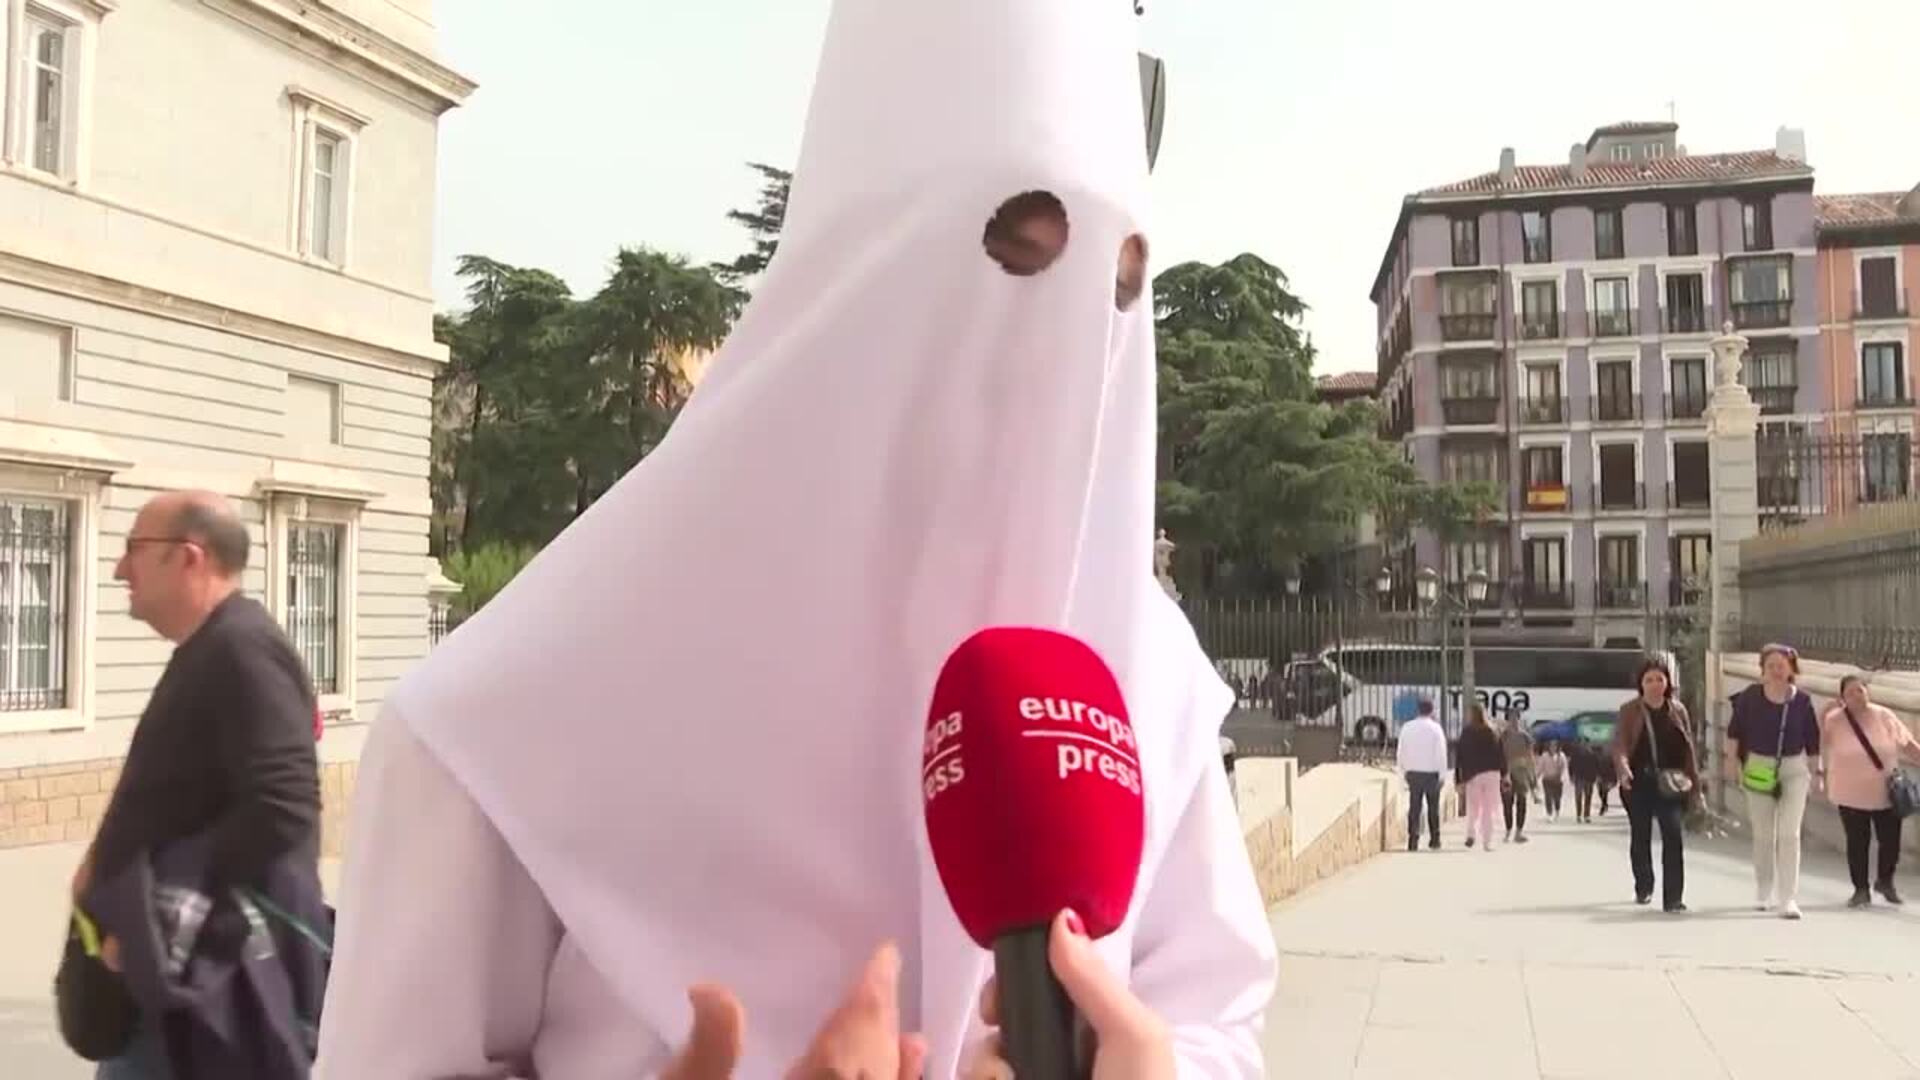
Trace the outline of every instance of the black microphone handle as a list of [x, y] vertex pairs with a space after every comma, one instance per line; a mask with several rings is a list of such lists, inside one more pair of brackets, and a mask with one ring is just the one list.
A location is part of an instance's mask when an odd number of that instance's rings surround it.
[[1018, 1080], [1090, 1080], [1095, 1052], [1094, 1037], [1052, 971], [1048, 956], [1049, 924], [1003, 933], [994, 943], [996, 989], [1003, 1054]]

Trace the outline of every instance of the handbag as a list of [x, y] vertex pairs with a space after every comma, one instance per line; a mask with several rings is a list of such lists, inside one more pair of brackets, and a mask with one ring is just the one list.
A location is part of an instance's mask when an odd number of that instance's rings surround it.
[[1670, 799], [1685, 798], [1692, 793], [1694, 786], [1693, 778], [1683, 769], [1663, 768], [1660, 764], [1657, 734], [1651, 713], [1642, 701], [1641, 705], [1645, 734], [1655, 772], [1656, 788], [1661, 795]]
[[1888, 793], [1893, 811], [1902, 819], [1920, 813], [1920, 781], [1916, 781], [1912, 774], [1897, 766], [1889, 773], [1885, 765], [1852, 712], [1850, 706], [1844, 706], [1844, 710], [1850, 725], [1875, 768], [1887, 776]]
[[87, 1061], [100, 1062], [121, 1056], [131, 1044], [139, 1011], [121, 976], [106, 966], [100, 955], [101, 944], [98, 929], [85, 914], [76, 909], [72, 914], [62, 958], [54, 980], [57, 1017], [62, 1038], [73, 1052]]
[[1782, 786], [1779, 773], [1780, 760], [1783, 755], [1789, 707], [1794, 697], [1790, 695], [1788, 701], [1782, 704], [1778, 742], [1775, 755], [1770, 759], [1749, 752], [1742, 770], [1742, 785], [1748, 790], [1760, 794], [1779, 797]]

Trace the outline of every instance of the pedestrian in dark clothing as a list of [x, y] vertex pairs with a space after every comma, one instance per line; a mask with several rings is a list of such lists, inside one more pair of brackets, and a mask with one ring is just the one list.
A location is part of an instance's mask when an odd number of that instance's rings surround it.
[[[1654, 656], [1642, 662], [1639, 677], [1640, 693], [1620, 707], [1613, 750], [1614, 762], [1631, 827], [1630, 858], [1637, 904], [1650, 904], [1656, 883], [1652, 859], [1652, 834], [1656, 821], [1661, 835], [1663, 907], [1669, 913], [1685, 912], [1683, 817], [1688, 801], [1699, 792], [1699, 772], [1687, 709], [1673, 695], [1672, 675], [1664, 662]], [[1683, 790], [1673, 790], [1678, 785], [1662, 778], [1662, 773], [1684, 779]]]
[[1568, 754], [1567, 770], [1574, 786], [1577, 822], [1586, 823], [1592, 820], [1595, 791], [1601, 774], [1601, 757], [1592, 745], [1583, 740], [1574, 742]]
[[[205, 837], [203, 894], [224, 899], [237, 890], [266, 888], [269, 876], [294, 864], [317, 886], [320, 792], [313, 722], [316, 700], [303, 663], [271, 615], [238, 588], [252, 546], [246, 528], [223, 498], [209, 492], [181, 492], [155, 496], [135, 517], [114, 575], [128, 587], [130, 613], [177, 645], [134, 731], [117, 786], [73, 885], [78, 906], [93, 882], [124, 878], [127, 869], [190, 837]], [[170, 1017], [143, 1016], [125, 1055], [100, 1064], [100, 1080], [201, 1080]], [[102, 961], [119, 969], [119, 934], [145, 929], [103, 925]], [[213, 934], [203, 947], [240, 949], [247, 938]]]

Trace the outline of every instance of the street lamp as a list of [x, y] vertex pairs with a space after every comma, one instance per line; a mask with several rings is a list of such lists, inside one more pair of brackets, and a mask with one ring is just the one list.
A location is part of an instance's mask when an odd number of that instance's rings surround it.
[[1377, 573], [1375, 581], [1375, 587], [1378, 594], [1383, 599], [1392, 591], [1393, 585], [1391, 568], [1383, 563]]
[[1298, 563], [1293, 563], [1287, 572], [1284, 582], [1286, 592], [1290, 596], [1296, 597], [1300, 594], [1302, 587], [1302, 576]]
[[1486, 600], [1489, 584], [1488, 574], [1477, 568], [1467, 575], [1463, 600], [1442, 589], [1439, 575], [1431, 567], [1423, 567], [1417, 574], [1416, 593], [1421, 607], [1437, 611], [1441, 622], [1441, 679], [1444, 711], [1447, 703], [1446, 686], [1446, 657], [1451, 618], [1456, 613], [1461, 616], [1463, 632], [1463, 659], [1462, 682], [1464, 708], [1470, 710], [1477, 701], [1475, 678], [1475, 659], [1472, 640], [1472, 616], [1475, 609]]

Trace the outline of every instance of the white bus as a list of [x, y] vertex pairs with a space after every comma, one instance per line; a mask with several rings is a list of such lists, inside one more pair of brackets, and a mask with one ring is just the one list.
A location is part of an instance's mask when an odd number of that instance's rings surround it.
[[[1438, 646], [1358, 643], [1326, 649], [1317, 658], [1289, 664], [1285, 679], [1285, 708], [1299, 724], [1340, 728], [1346, 741], [1376, 746], [1396, 737], [1399, 727], [1415, 716], [1419, 699], [1432, 699], [1441, 715], [1441, 658]], [[1475, 646], [1475, 696], [1493, 720], [1516, 708], [1529, 728], [1543, 721], [1568, 721], [1579, 714], [1612, 713], [1634, 693], [1634, 674], [1649, 652], [1637, 649]], [[1465, 717], [1461, 648], [1447, 649], [1446, 725], [1450, 737], [1457, 738]], [[1682, 677], [1669, 651], [1653, 651], [1675, 671], [1676, 685]]]

